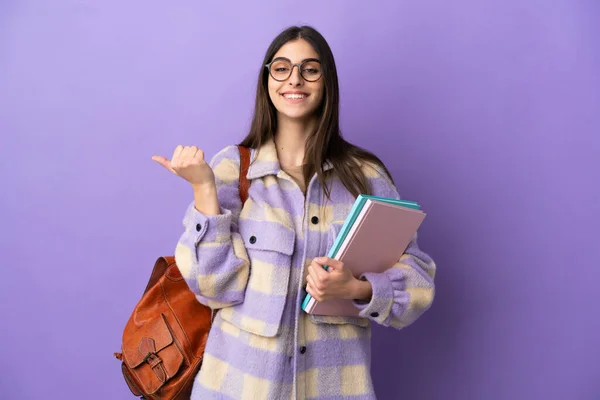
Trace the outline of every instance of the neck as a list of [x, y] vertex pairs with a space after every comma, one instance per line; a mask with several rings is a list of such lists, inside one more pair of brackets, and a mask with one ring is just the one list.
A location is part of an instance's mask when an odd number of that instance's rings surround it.
[[301, 166], [304, 162], [305, 147], [306, 141], [313, 131], [316, 123], [316, 118], [304, 120], [292, 119], [279, 115], [278, 120], [278, 128], [275, 137], [275, 142], [280, 164], [290, 167]]

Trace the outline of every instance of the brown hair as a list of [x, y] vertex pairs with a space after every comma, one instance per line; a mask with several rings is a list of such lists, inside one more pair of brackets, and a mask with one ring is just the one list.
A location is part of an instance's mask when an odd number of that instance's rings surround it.
[[393, 183], [393, 177], [379, 158], [370, 152], [348, 142], [342, 137], [339, 126], [339, 90], [336, 66], [331, 49], [322, 35], [311, 26], [293, 26], [280, 33], [271, 43], [265, 55], [258, 78], [254, 115], [249, 133], [240, 144], [252, 148], [260, 148], [263, 143], [273, 138], [277, 130], [277, 112], [268, 94], [268, 72], [264, 65], [270, 62], [279, 49], [289, 41], [304, 39], [312, 46], [319, 56], [324, 80], [324, 93], [323, 102], [316, 111], [318, 117], [315, 132], [306, 139], [304, 177], [307, 184], [315, 172], [326, 196], [330, 198], [330, 191], [326, 184], [328, 176], [322, 171], [326, 159], [334, 166], [329, 172], [337, 174], [343, 185], [356, 197], [359, 193], [371, 194], [371, 188], [363, 171], [360, 167], [362, 163], [371, 163], [381, 167]]

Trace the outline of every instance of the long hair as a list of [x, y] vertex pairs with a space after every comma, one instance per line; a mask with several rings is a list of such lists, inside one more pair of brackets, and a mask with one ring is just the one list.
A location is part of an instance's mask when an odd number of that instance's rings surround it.
[[339, 87], [336, 67], [332, 51], [323, 36], [311, 26], [292, 26], [279, 34], [271, 43], [265, 55], [258, 78], [254, 113], [249, 133], [240, 144], [255, 149], [259, 148], [267, 141], [273, 138], [277, 130], [277, 112], [269, 96], [268, 89], [268, 71], [264, 66], [271, 61], [279, 49], [289, 41], [304, 39], [312, 46], [319, 56], [322, 68], [322, 79], [324, 79], [324, 93], [322, 104], [316, 109], [317, 121], [314, 132], [309, 136], [306, 142], [303, 175], [307, 184], [315, 172], [327, 198], [331, 198], [327, 182], [329, 176], [322, 170], [326, 159], [334, 166], [329, 172], [337, 175], [342, 183], [355, 198], [359, 193], [372, 194], [368, 180], [360, 166], [365, 162], [379, 165], [393, 183], [393, 178], [381, 160], [373, 154], [346, 141], [341, 134], [339, 124]]

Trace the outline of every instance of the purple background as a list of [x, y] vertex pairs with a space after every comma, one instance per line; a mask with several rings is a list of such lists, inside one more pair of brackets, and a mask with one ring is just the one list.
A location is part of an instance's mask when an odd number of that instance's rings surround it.
[[377, 153], [391, 170], [403, 197], [420, 201], [429, 215], [421, 230], [421, 246], [438, 261], [437, 296], [431, 311], [404, 332], [375, 328], [373, 377], [381, 399], [600, 399], [600, 253], [598, 244], [600, 125], [600, 4], [596, 1], [448, 1], [444, 0], [379, 2], [349, 1], [260, 2], [120, 1], [4, 1], [0, 2], [1, 255], [0, 304], [0, 391], [2, 399], [132, 399], [112, 353], [120, 348], [122, 330], [147, 281], [156, 256], [172, 254], [182, 229], [181, 219], [192, 194], [189, 186], [151, 161], [152, 154], [170, 155], [176, 144], [200, 145], [211, 158], [216, 151], [241, 139], [248, 129], [258, 68], [270, 40], [289, 24], [311, 23], [328, 38], [340, 69], [342, 128], [346, 138]]

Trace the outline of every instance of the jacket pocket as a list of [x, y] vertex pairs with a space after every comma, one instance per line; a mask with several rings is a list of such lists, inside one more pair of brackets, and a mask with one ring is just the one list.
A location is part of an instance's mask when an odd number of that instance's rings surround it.
[[264, 221], [247, 221], [248, 223], [240, 225], [240, 234], [244, 241], [250, 261], [250, 273], [244, 296], [243, 302], [228, 309], [223, 309], [221, 313], [223, 319], [243, 330], [255, 334], [268, 337], [273, 337], [279, 334], [282, 315], [286, 300], [291, 268], [291, 262], [294, 249], [296, 235], [294, 231], [276, 222]]

